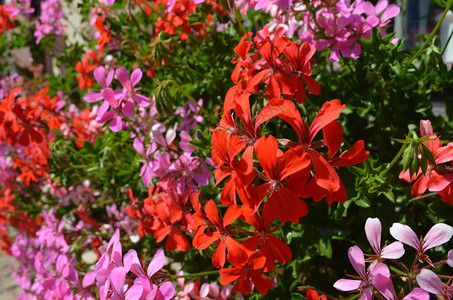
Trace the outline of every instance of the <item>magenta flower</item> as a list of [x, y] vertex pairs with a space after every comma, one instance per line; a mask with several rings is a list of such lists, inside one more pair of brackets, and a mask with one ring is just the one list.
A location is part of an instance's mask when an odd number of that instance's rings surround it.
[[440, 279], [432, 270], [422, 269], [419, 275], [417, 275], [416, 279], [419, 286], [426, 291], [433, 294], [438, 295], [444, 296], [446, 299], [450, 300], [452, 297], [453, 291], [452, 287], [447, 285], [443, 283]]
[[371, 246], [374, 251], [380, 258], [389, 259], [398, 259], [402, 257], [405, 252], [403, 246], [401, 242], [394, 242], [388, 245], [381, 249], [381, 221], [377, 218], [368, 218], [365, 225], [365, 230], [367, 238]]
[[364, 2], [363, 10], [367, 17], [366, 22], [372, 27], [383, 27], [390, 23], [391, 19], [397, 16], [400, 12], [400, 8], [395, 4], [390, 4], [389, 6], [388, 0], [379, 0], [375, 6], [369, 2]]
[[352, 277], [358, 279], [341, 279], [335, 282], [333, 286], [337, 289], [341, 291], [350, 291], [359, 290], [363, 293], [359, 299], [364, 300], [368, 300], [372, 299], [373, 295], [373, 287], [372, 283], [373, 277], [379, 274], [386, 277], [390, 277], [390, 272], [388, 268], [385, 264], [381, 263], [376, 264], [369, 267], [367, 271], [365, 268], [365, 260], [364, 255], [361, 249], [357, 246], [353, 246], [349, 248], [348, 255], [350, 261], [354, 269], [355, 269], [359, 276]]
[[413, 230], [409, 226], [397, 223], [394, 223], [390, 229], [390, 233], [395, 239], [400, 241], [405, 244], [417, 250], [420, 254], [425, 252], [427, 250], [436, 247], [449, 241], [453, 234], [453, 229], [451, 226], [441, 223], [434, 225], [428, 232], [424, 238], [419, 239]]
[[[114, 93], [112, 89], [107, 88], [102, 91], [102, 95], [105, 99], [105, 101], [98, 110], [97, 121], [101, 123], [107, 122], [111, 120], [109, 127], [113, 132], [118, 132], [123, 128], [123, 124], [122, 117], [119, 110], [121, 109], [120, 103], [116, 98]], [[131, 115], [130, 106], [126, 103], [122, 110], [124, 115]], [[107, 111], [112, 106], [114, 110]], [[133, 106], [132, 111], [133, 113]]]
[[116, 74], [117, 78], [123, 86], [123, 92], [122, 97], [124, 97], [126, 102], [131, 102], [135, 101], [138, 105], [142, 107], [148, 107], [151, 103], [149, 98], [142, 95], [136, 93], [140, 88], [134, 88], [137, 83], [141, 80], [143, 72], [139, 68], [134, 70], [129, 78], [128, 71], [123, 67], [116, 70]]
[[94, 77], [99, 84], [100, 84], [102, 88], [101, 92], [91, 92], [85, 95], [83, 98], [86, 102], [96, 102], [101, 100], [105, 98], [103, 96], [102, 94], [102, 90], [108, 88], [110, 85], [112, 81], [114, 75], [114, 71], [111, 69], [107, 72], [107, 76], [106, 73], [106, 69], [102, 66], [96, 68], [93, 72]]
[[[397, 296], [391, 279], [378, 274], [373, 278], [372, 283], [373, 285], [386, 300], [399, 300], [398, 296]], [[424, 290], [420, 288], [416, 288], [401, 300], [429, 300], [429, 294]]]

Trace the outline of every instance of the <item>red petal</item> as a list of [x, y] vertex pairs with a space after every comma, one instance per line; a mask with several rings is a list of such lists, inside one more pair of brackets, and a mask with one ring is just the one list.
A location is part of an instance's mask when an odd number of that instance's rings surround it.
[[232, 206], [229, 206], [225, 214], [223, 219], [223, 223], [224, 227], [234, 222], [241, 214], [241, 210], [239, 206], [235, 205], [230, 205]]
[[364, 150], [364, 142], [363, 140], [359, 140], [348, 150], [343, 153], [337, 158], [331, 161], [332, 166], [341, 167], [348, 166], [358, 164], [363, 162], [367, 159], [369, 155], [369, 151]]
[[205, 213], [210, 222], [215, 226], [219, 228], [223, 228], [222, 223], [220, 217], [219, 219], [218, 211], [217, 207], [214, 201], [211, 198], [206, 204], [204, 209], [205, 211]]
[[216, 249], [213, 255], [212, 260], [213, 265], [217, 268], [221, 268], [224, 266], [226, 259], [226, 248], [225, 241], [224, 239], [220, 239]]
[[224, 268], [219, 270], [220, 278], [221, 282], [220, 280], [221, 285], [225, 285], [231, 283], [242, 275], [242, 269], [238, 268]]
[[196, 243], [199, 250], [203, 250], [205, 249], [213, 243], [221, 238], [221, 233], [217, 231], [213, 232], [211, 232], [200, 235], [197, 240]]
[[255, 152], [258, 159], [264, 171], [269, 179], [276, 179], [276, 175], [277, 171], [276, 170], [277, 158], [276, 158], [278, 147], [277, 142], [273, 136], [269, 136], [269, 138], [262, 136], [255, 144]]
[[342, 109], [346, 108], [346, 105], [341, 105], [341, 100], [335, 99], [325, 103], [314, 119], [309, 129], [309, 141], [311, 142], [319, 131], [325, 126], [337, 119], [340, 114]]
[[338, 190], [340, 186], [340, 179], [338, 175], [329, 163], [315, 150], [310, 150], [310, 154], [315, 173], [315, 179], [317, 184], [321, 187], [329, 191], [329, 192], [333, 192]]
[[332, 122], [323, 128], [324, 141], [328, 149], [328, 151], [326, 159], [329, 160], [337, 153], [340, 148], [341, 145], [343, 140], [343, 128], [341, 124], [340, 124], [336, 121], [332, 121]]
[[305, 153], [301, 146], [294, 148], [289, 150], [285, 152], [280, 163], [280, 170], [279, 179], [282, 180], [291, 175], [309, 166], [311, 161], [308, 153]]
[[273, 285], [272, 280], [263, 274], [257, 271], [251, 271], [250, 274], [251, 277], [253, 282], [254, 283], [256, 288], [260, 294], [266, 295], [268, 291]]

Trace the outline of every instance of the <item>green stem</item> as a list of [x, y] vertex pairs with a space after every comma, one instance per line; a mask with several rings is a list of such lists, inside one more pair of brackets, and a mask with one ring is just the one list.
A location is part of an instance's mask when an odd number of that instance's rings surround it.
[[237, 9], [236, 5], [234, 5], [233, 10], [234, 10], [234, 14], [236, 18], [239, 29], [241, 36], [245, 34], [245, 31], [242, 20], [242, 16], [238, 9]]
[[435, 27], [421, 47], [416, 53], [408, 62], [405, 66], [403, 71], [405, 71], [408, 67], [423, 51], [428, 45], [434, 37], [436, 34], [448, 12], [453, 4], [453, 0], [449, 0], [442, 15], [440, 19], [437, 23]]
[[397, 154], [389, 164], [385, 170], [380, 174], [383, 176], [385, 176], [390, 170], [397, 162], [401, 156], [408, 145], [407, 143], [404, 143], [401, 148]]
[[217, 270], [213, 271], [209, 271], [197, 273], [181, 275], [170, 275], [170, 279], [173, 280], [179, 278], [186, 278], [199, 277], [209, 275], [218, 275], [219, 273], [219, 271]]

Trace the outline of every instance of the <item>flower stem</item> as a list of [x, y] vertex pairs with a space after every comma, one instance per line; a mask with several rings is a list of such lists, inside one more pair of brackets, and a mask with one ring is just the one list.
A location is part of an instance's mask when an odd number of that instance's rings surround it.
[[179, 278], [186, 278], [199, 277], [209, 275], [218, 275], [219, 273], [218, 269], [213, 271], [209, 271], [197, 273], [188, 274], [180, 275], [170, 275], [170, 279], [173, 280]]
[[401, 148], [397, 154], [393, 159], [388, 165], [386, 169], [380, 174], [383, 176], [385, 176], [390, 170], [397, 162], [401, 156], [408, 145], [407, 143], [404, 143]]
[[436, 34], [447, 14], [453, 4], [453, 0], [449, 0], [441, 17], [437, 23], [433, 30], [430, 34], [427, 39], [412, 58], [408, 61], [404, 68], [404, 72], [408, 67], [422, 52], [428, 45], [434, 37]]

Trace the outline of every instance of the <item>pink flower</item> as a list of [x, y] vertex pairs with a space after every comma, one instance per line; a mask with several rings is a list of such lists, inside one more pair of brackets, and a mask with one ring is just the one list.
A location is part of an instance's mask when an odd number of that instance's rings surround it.
[[[106, 69], [102, 66], [98, 66], [93, 72], [93, 74], [97, 82], [101, 85], [102, 89], [106, 89], [107, 88], [109, 87], [112, 81], [114, 75], [114, 71], [111, 69], [107, 72], [107, 76], [106, 73]], [[83, 98], [85, 101], [90, 103], [99, 101], [103, 99], [102, 93], [101, 89], [101, 92], [91, 92], [85, 95]]]
[[393, 4], [388, 5], [388, 0], [379, 0], [375, 6], [369, 2], [365, 2], [365, 5], [363, 7], [364, 13], [368, 16], [366, 20], [368, 24], [372, 27], [383, 27], [389, 24], [390, 20], [395, 17], [400, 13], [400, 9], [397, 5]]
[[362, 300], [367, 300], [372, 299], [373, 295], [373, 287], [372, 283], [373, 277], [379, 274], [386, 277], [390, 277], [390, 272], [388, 268], [385, 264], [381, 263], [376, 264], [369, 267], [366, 272], [365, 266], [365, 262], [364, 255], [361, 249], [357, 246], [352, 246], [348, 252], [349, 259], [352, 265], [358, 274], [360, 279], [341, 279], [335, 282], [333, 286], [337, 289], [341, 291], [350, 291], [359, 290], [363, 293], [360, 298]]
[[417, 275], [416, 280], [419, 286], [426, 291], [433, 294], [437, 295], [441, 295], [445, 296], [449, 300], [452, 298], [453, 291], [452, 287], [447, 285], [443, 283], [440, 279], [432, 270], [422, 269], [419, 275]]
[[368, 218], [365, 225], [365, 230], [367, 238], [370, 244], [374, 251], [379, 257], [387, 259], [398, 259], [403, 256], [405, 251], [401, 242], [395, 242], [381, 249], [381, 221], [377, 218]]
[[[397, 300], [399, 299], [396, 293], [391, 279], [378, 274], [373, 278], [372, 282], [374, 286], [382, 295], [385, 299], [390, 300]], [[429, 294], [424, 290], [420, 288], [416, 288], [401, 300], [429, 300]]]
[[453, 229], [451, 226], [441, 223], [434, 225], [428, 232], [424, 238], [419, 239], [413, 230], [409, 226], [397, 223], [394, 223], [390, 229], [390, 233], [395, 239], [400, 241], [405, 244], [417, 250], [420, 254], [425, 252], [427, 250], [436, 247], [449, 241], [453, 234]]
[[148, 107], [151, 103], [149, 98], [142, 95], [136, 93], [140, 88], [134, 88], [136, 84], [140, 81], [143, 73], [139, 68], [133, 71], [130, 78], [127, 70], [123, 67], [116, 70], [116, 74], [117, 78], [123, 86], [123, 92], [122, 97], [124, 97], [126, 102], [131, 102], [135, 101], [138, 105], [142, 107]]

